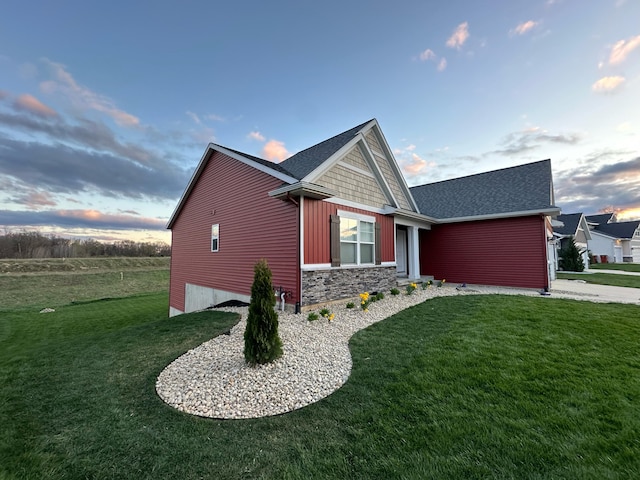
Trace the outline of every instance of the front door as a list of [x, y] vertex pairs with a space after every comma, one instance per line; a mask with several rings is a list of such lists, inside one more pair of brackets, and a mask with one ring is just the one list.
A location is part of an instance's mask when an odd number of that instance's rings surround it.
[[407, 234], [406, 230], [402, 229], [396, 229], [396, 254], [397, 276], [408, 276], [407, 265], [408, 261], [407, 256]]

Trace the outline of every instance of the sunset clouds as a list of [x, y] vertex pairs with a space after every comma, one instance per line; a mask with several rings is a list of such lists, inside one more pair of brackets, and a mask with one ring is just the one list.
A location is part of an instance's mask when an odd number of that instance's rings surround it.
[[609, 58], [609, 65], [618, 65], [624, 62], [630, 54], [640, 46], [640, 35], [624, 40], [620, 40], [614, 44], [611, 50]]
[[112, 119], [117, 125], [125, 127], [134, 127], [140, 125], [140, 120], [135, 116], [127, 112], [116, 107], [113, 101], [105, 96], [94, 92], [90, 89], [77, 83], [73, 77], [62, 64], [53, 62], [47, 59], [43, 59], [43, 63], [47, 66], [54, 79], [41, 82], [40, 87], [41, 91], [46, 94], [51, 94], [59, 92], [65, 95], [73, 105], [79, 108], [84, 109], [94, 110], [105, 114]]
[[14, 102], [14, 108], [18, 110], [23, 110], [41, 117], [55, 117], [57, 114], [53, 109], [43, 104], [43, 103], [33, 96], [28, 94], [23, 94], [18, 96]]
[[532, 30], [540, 23], [532, 20], [528, 20], [519, 24], [509, 32], [511, 36], [518, 35], [523, 35], [530, 32]]
[[459, 24], [454, 31], [447, 41], [445, 46], [452, 48], [460, 50], [469, 37], [468, 21], [463, 23]]
[[284, 142], [272, 139], [267, 142], [263, 148], [261, 152], [262, 156], [266, 159], [278, 163], [292, 155], [286, 150]]
[[621, 76], [608, 76], [602, 78], [595, 82], [592, 86], [592, 90], [597, 93], [613, 93], [620, 89], [623, 85], [625, 81], [625, 78]]

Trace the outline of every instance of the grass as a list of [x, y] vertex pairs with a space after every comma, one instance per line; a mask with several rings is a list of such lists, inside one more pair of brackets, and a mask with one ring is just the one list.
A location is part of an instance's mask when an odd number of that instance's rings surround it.
[[632, 272], [640, 272], [640, 264], [636, 263], [617, 263], [613, 264], [591, 264], [588, 268], [596, 270], [600, 269], [613, 270], [618, 270]]
[[39, 310], [48, 307], [53, 307], [100, 298], [114, 298], [152, 292], [167, 292], [169, 283], [169, 259], [160, 257], [144, 258], [127, 258], [106, 257], [85, 259], [66, 259], [0, 260], [0, 285], [0, 309], [31, 307]]
[[166, 319], [166, 293], [64, 306], [51, 314], [37, 314], [22, 308], [3, 312], [0, 333], [0, 478], [220, 478], [634, 478], [640, 470], [640, 327], [638, 306], [510, 296], [465, 296], [434, 299], [361, 331], [352, 338], [353, 373], [345, 386], [323, 401], [289, 414], [264, 419], [225, 421], [196, 418], [171, 409], [160, 401], [153, 390], [156, 376], [174, 357], [229, 328], [236, 320], [232, 315], [210, 312]]
[[600, 273], [569, 273], [557, 272], [557, 278], [571, 280], [581, 280], [589, 283], [623, 287], [640, 288], [640, 276]]

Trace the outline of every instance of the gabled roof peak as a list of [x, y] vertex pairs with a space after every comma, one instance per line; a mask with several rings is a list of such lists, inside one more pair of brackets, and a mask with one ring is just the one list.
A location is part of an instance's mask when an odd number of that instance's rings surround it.
[[362, 130], [369, 124], [376, 121], [374, 118], [365, 122], [299, 152], [285, 160], [280, 165], [291, 173], [295, 177], [300, 180], [305, 177], [349, 142]]

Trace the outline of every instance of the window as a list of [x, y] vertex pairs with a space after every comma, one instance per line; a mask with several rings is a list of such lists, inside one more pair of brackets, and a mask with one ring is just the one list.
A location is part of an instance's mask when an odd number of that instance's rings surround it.
[[211, 239], [211, 251], [216, 253], [219, 249], [219, 224], [214, 224], [213, 226], [212, 224]]
[[349, 264], [374, 264], [374, 253], [375, 237], [374, 222], [341, 216], [340, 219], [340, 262], [342, 265]]

